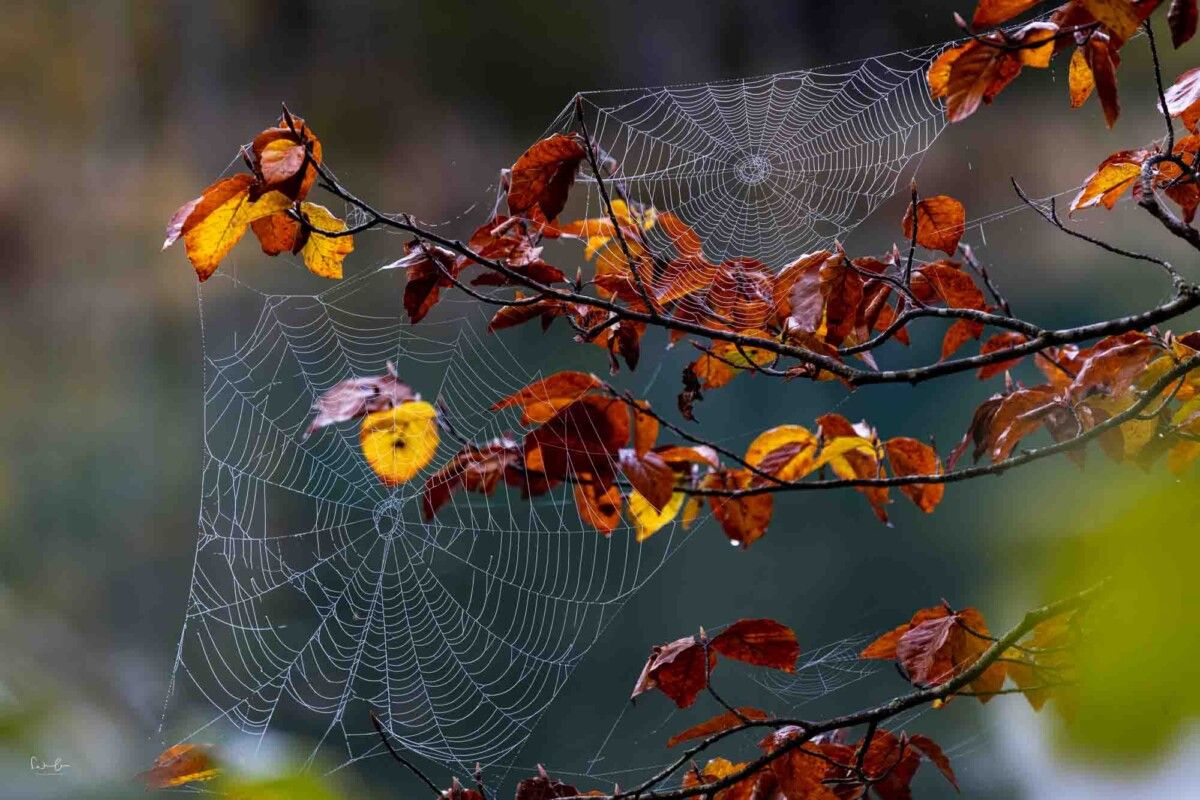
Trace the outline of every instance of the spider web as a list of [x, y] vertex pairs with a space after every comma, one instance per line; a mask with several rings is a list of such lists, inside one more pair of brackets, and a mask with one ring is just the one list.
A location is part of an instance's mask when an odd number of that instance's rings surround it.
[[[579, 520], [567, 485], [531, 501], [502, 486], [493, 496], [457, 493], [431, 522], [420, 518], [423, 477], [446, 464], [457, 447], [446, 435], [426, 474], [390, 490], [380, 483], [361, 457], [357, 424], [335, 426], [302, 440], [315, 397], [349, 377], [382, 374], [390, 360], [460, 437], [476, 442], [523, 431], [515, 416], [490, 413], [489, 405], [536, 378], [498, 337], [482, 338], [488, 310], [473, 301], [449, 301], [416, 328], [403, 319], [401, 271], [379, 266], [314, 295], [260, 285], [260, 272], [220, 273], [200, 291], [204, 360], [204, 440], [201, 499], [193, 573], [163, 720], [181, 740], [212, 741], [236, 733], [260, 744], [272, 729], [300, 730], [313, 736], [312, 754], [344, 764], [384, 753], [367, 715], [375, 710], [399, 747], [462, 773], [476, 764], [512, 766], [531, 730], [617, 612], [686, 540], [674, 523], [639, 545], [626, 525], [605, 539]], [[774, 266], [849, 232], [883, 201], [942, 129], [941, 110], [926, 96], [922, 75], [933, 49], [740, 81], [581, 94], [585, 118], [595, 140], [620, 166], [614, 182], [630, 200], [674, 212], [701, 236], [707, 258], [754, 257]], [[792, 682], [768, 688], [790, 698], [827, 693], [866, 674], [843, 642], [809, 663]], [[594, 176], [583, 174], [579, 194], [592, 213], [599, 205]], [[577, 129], [576, 105], [571, 102], [549, 129]], [[297, 273], [267, 264], [285, 283]], [[646, 238], [667, 236], [657, 227]]]
[[[616, 161], [615, 184], [638, 202], [676, 213], [700, 236], [707, 257], [717, 263], [728, 258], [749, 257], [778, 268], [803, 253], [844, 237], [896, 191], [897, 185], [945, 127], [944, 110], [930, 98], [923, 74], [938, 47], [871, 58], [815, 70], [796, 71], [743, 80], [641, 89], [581, 93], [582, 114], [595, 144]], [[578, 130], [580, 112], [573, 101], [561, 112], [551, 130]], [[652, 248], [673, 244], [670, 233], [655, 227], [645, 234]], [[594, 176], [585, 179], [594, 192]]]

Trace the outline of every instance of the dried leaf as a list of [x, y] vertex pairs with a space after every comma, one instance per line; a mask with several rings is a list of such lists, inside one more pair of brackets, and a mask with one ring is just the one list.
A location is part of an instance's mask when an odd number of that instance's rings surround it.
[[399, 380], [393, 364], [388, 361], [386, 374], [378, 376], [353, 378], [340, 382], [319, 396], [313, 406], [316, 414], [301, 438], [307, 439], [314, 432], [324, 427], [353, 419], [374, 412], [392, 408], [420, 397], [408, 385]]
[[[708, 495], [708, 501], [715, 517], [732, 543], [745, 549], [763, 536], [770, 521], [773, 511], [773, 497], [768, 492], [734, 497]], [[705, 476], [701, 485], [705, 488], [727, 491], [734, 491], [750, 488], [754, 476], [748, 469], [712, 472]]]
[[[932, 447], [916, 439], [905, 437], [893, 437], [885, 442], [885, 447], [892, 474], [898, 477], [918, 475], [941, 475], [943, 471], [940, 460]], [[900, 490], [924, 512], [931, 513], [942, 499], [946, 485], [939, 483], [900, 485]]]
[[742, 619], [732, 624], [711, 640], [711, 647], [722, 655], [743, 662], [793, 673], [800, 650], [796, 637], [792, 629], [771, 619]]
[[736, 714], [732, 711], [727, 711], [722, 714], [692, 726], [670, 738], [667, 743], [668, 749], [688, 740], [706, 738], [714, 734], [737, 727], [743, 724], [743, 719], [756, 720], [762, 720], [767, 719], [767, 713], [752, 707], [739, 707]]
[[147, 789], [162, 789], [180, 786], [190, 783], [211, 780], [221, 772], [212, 755], [213, 745], [182, 743], [170, 747], [156, 757], [153, 767], [137, 776]]
[[[959, 242], [965, 231], [965, 209], [959, 201], [947, 195], [938, 195], [919, 200], [916, 207], [917, 243], [923, 247], [933, 250], [940, 250], [950, 255], [955, 254]], [[904, 237], [911, 239], [913, 232], [913, 210], [910, 204], [904, 218], [903, 225]]]
[[494, 412], [506, 408], [516, 406], [522, 409], [522, 420], [523, 424], [545, 423], [565, 408], [589, 393], [602, 387], [604, 383], [593, 374], [574, 371], [562, 371], [533, 383], [491, 406], [490, 410]]
[[708, 674], [716, 664], [716, 654], [710, 652], [706, 663], [704, 645], [694, 636], [687, 636], [667, 644], [654, 646], [632, 693], [631, 699], [656, 688], [672, 699], [679, 708], [689, 707], [694, 702], [698, 694], [707, 686]]
[[1191, 39], [1196, 33], [1199, 15], [1197, 0], [1172, 0], [1167, 17], [1174, 47], [1178, 48]]
[[508, 202], [510, 215], [527, 217], [536, 222], [552, 222], [564, 208], [578, 168], [586, 153], [584, 146], [575, 135], [555, 134], [534, 144], [520, 156], [512, 168], [509, 177]]
[[1027, 11], [1042, 0], [979, 0], [972, 21], [972, 25], [977, 28], [995, 26], [1003, 23]]

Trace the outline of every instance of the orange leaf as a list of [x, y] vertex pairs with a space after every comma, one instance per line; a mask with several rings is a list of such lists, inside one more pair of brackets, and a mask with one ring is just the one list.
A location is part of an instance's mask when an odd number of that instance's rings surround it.
[[574, 498], [580, 519], [606, 536], [610, 535], [616, 528], [620, 522], [621, 497], [619, 489], [614, 483], [603, 488], [594, 478], [591, 482], [577, 482], [574, 487]]
[[972, 21], [972, 25], [977, 28], [999, 25], [1037, 5], [1042, 0], [979, 0]]
[[1115, 46], [1108, 36], [1102, 33], [1095, 33], [1088, 40], [1085, 46], [1085, 57], [1094, 79], [1096, 90], [1104, 112], [1107, 126], [1111, 128], [1119, 117], [1120, 109], [1117, 86], [1116, 70], [1120, 62], [1120, 57]]
[[[738, 497], [728, 497], [717, 495], [707, 496], [715, 517], [732, 543], [745, 549], [763, 536], [771, 519], [773, 511], [773, 497], [768, 492]], [[705, 488], [724, 490], [737, 490], [749, 488], [753, 475], [748, 469], [717, 471], [706, 475], [701, 485]]]
[[[994, 335], [984, 342], [980, 349], [980, 355], [987, 355], [1005, 350], [1024, 343], [1026, 339], [1025, 335], [1015, 332], [1007, 332]], [[991, 363], [978, 368], [977, 375], [978, 380], [985, 380], [1004, 372], [1019, 363], [1023, 355], [1016, 358]]]
[[[946, 195], [938, 195], [920, 200], [916, 206], [917, 230], [917, 243], [923, 247], [933, 250], [940, 250], [950, 255], [955, 254], [959, 241], [965, 232], [965, 209], [959, 201]], [[912, 206], [910, 205], [904, 218], [903, 227], [905, 238], [911, 238], [913, 234]]]
[[[940, 475], [943, 471], [940, 460], [932, 447], [915, 439], [906, 437], [893, 437], [884, 444], [893, 475], [901, 477], [915, 475]], [[946, 485], [938, 483], [919, 484], [903, 485], [899, 489], [914, 502], [919, 508], [927, 513], [932, 512], [942, 499]]]
[[1130, 0], [1074, 0], [1121, 40], [1128, 40], [1135, 32], [1142, 21]]
[[593, 374], [574, 371], [562, 371], [527, 386], [504, 399], [493, 404], [490, 410], [495, 411], [514, 406], [520, 407], [523, 412], [522, 421], [526, 424], [547, 422], [561, 410], [590, 392], [603, 386], [603, 382]]
[[155, 760], [153, 767], [137, 776], [145, 785], [147, 789], [161, 789], [179, 786], [189, 783], [209, 780], [217, 776], [220, 770], [212, 756], [212, 744], [176, 744], [162, 752]]
[[794, 632], [788, 627], [770, 619], [743, 619], [733, 623], [712, 640], [711, 647], [724, 656], [759, 666], [763, 666], [788, 672], [794, 671], [800, 649]]
[[667, 743], [668, 748], [673, 747], [682, 742], [704, 737], [743, 725], [743, 719], [756, 720], [763, 720], [767, 718], [767, 713], [752, 707], [739, 707], [736, 715], [732, 710], [692, 726], [670, 738]]

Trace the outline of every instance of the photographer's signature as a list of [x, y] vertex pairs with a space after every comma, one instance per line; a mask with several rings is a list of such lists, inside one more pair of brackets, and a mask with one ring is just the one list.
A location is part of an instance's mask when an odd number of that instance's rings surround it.
[[30, 756], [30, 770], [35, 774], [42, 776], [53, 776], [60, 775], [71, 766], [60, 758], [56, 758], [52, 761], [41, 759], [36, 756]]

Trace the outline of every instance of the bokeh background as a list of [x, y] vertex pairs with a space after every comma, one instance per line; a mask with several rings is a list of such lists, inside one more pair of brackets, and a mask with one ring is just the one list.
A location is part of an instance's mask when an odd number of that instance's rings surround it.
[[[274, 120], [281, 100], [312, 122], [338, 175], [361, 195], [467, 234], [491, 202], [487, 187], [578, 90], [735, 78], [813, 66], [930, 44], [956, 35], [951, 12], [970, 13], [970, 0], [895, 3], [623, 2], [428, 3], [164, 2], [33, 3], [9, 0], [0, 32], [0, 168], [8, 178], [0, 184], [0, 397], [0, 795], [124, 797], [140, 790], [130, 779], [164, 747], [158, 730], [191, 570], [201, 458], [201, 364], [195, 278], [181, 250], [158, 250], [170, 213], [229, 165], [240, 143]], [[626, 608], [545, 717], [517, 762], [578, 769], [599, 752], [603, 768], [663, 761], [662, 741], [679, 725], [664, 703], [645, 702], [627, 715], [615, 741], [605, 741], [649, 644], [742, 616], [775, 616], [793, 625], [806, 648], [891, 626], [939, 598], [983, 608], [998, 629], [1044, 597], [1046, 545], [1104, 525], [1119, 508], [1138, 509], [1141, 486], [1166, 483], [1163, 473], [1114, 468], [1094, 457], [1084, 472], [1057, 460], [997, 479], [952, 487], [939, 511], [929, 518], [898, 502], [890, 529], [881, 527], [853, 492], [781, 501], [768, 536], [749, 551], [734, 553], [714, 525], [705, 526]], [[1105, 129], [1094, 100], [1076, 113], [1067, 108], [1065, 64], [1018, 81], [994, 107], [947, 131], [926, 156], [919, 178], [925, 191], [955, 194], [975, 218], [1014, 207], [1010, 175], [1039, 196], [1075, 187], [1105, 154], [1159, 135], [1144, 46], [1128, 46], [1121, 78], [1126, 112], [1113, 132]], [[1197, 748], [1186, 732], [1128, 763], [1097, 763], [1051, 749], [1052, 727], [1013, 697], [985, 709], [963, 701], [917, 722], [953, 748], [965, 797], [1119, 797], [1151, 787], [1173, 787], [1197, 765]], [[1019, 312], [1049, 324], [1068, 324], [1151, 305], [1168, 290], [1152, 271], [1063, 238], [1028, 213], [1017, 212], [970, 234]], [[883, 431], [955, 441], [989, 389], [965, 374], [930, 387], [876, 387], [848, 396], [837, 387], [739, 381], [704, 402], [702, 417], [721, 439], [740, 443], [758, 422], [807, 421], [832, 406], [853, 419], [866, 417]], [[1194, 261], [1126, 208], [1086, 218], [1087, 230], [1175, 257], [1196, 278]], [[393, 763], [378, 759], [334, 776], [346, 797], [396, 797], [417, 790]], [[850, 710], [905, 688], [887, 672], [805, 707], [805, 715]], [[845, 243], [861, 253], [897, 238], [904, 199], [884, 206]], [[513, 333], [512, 348], [551, 359], [572, 347], [564, 330]], [[348, 269], [365, 269], [397, 256], [398, 239], [361, 240]], [[277, 267], [245, 244], [221, 268], [251, 272]], [[267, 771], [308, 750], [304, 741], [282, 737]], [[31, 775], [30, 757], [71, 764], [58, 779]], [[1187, 50], [1167, 57], [1169, 79], [1195, 62]], [[920, 776], [921, 797], [946, 793], [931, 774]], [[1174, 622], [1173, 636], [1194, 637], [1194, 623]], [[675, 387], [663, 383], [657, 399], [669, 408]], [[1169, 514], [1153, 526], [1192, 522]]]

